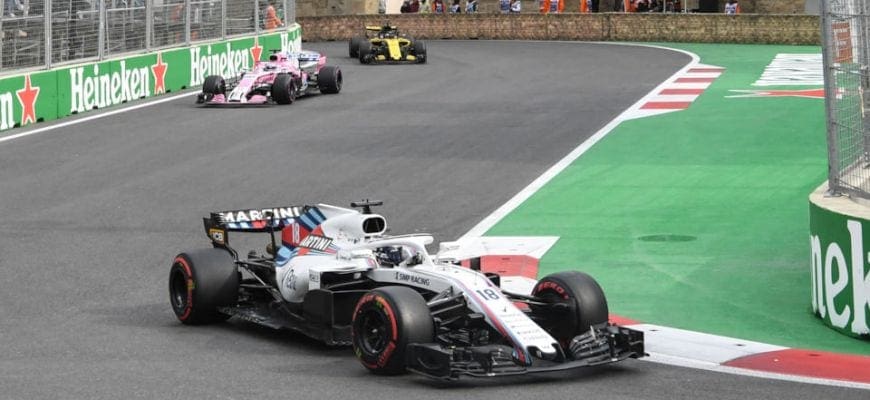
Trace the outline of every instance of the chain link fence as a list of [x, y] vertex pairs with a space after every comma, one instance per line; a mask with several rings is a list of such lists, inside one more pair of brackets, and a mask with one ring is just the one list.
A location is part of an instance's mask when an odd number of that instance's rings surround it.
[[822, 21], [823, 65], [824, 65], [829, 163], [829, 189], [832, 194], [845, 194], [870, 199], [870, 128], [870, 121], [867, 108], [870, 104], [870, 81], [868, 71], [870, 64], [870, 4], [865, 0], [824, 0], [820, 3]]
[[48, 68], [60, 64], [100, 60], [121, 54], [142, 52], [156, 49], [188, 45], [192, 43], [263, 32], [289, 25], [295, 21], [295, 0], [4, 0], [0, 23], [0, 75], [26, 69]]

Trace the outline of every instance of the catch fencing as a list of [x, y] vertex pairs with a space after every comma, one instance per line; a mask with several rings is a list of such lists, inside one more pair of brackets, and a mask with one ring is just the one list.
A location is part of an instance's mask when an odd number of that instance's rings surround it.
[[101, 60], [120, 55], [189, 45], [193, 43], [272, 31], [295, 22], [296, 0], [3, 0], [3, 7], [0, 22], [0, 74], [26, 69], [46, 69], [56, 65]]
[[870, 89], [870, 7], [870, 2], [863, 0], [821, 0], [821, 16], [827, 123], [829, 192], [834, 195], [843, 194], [870, 199]]

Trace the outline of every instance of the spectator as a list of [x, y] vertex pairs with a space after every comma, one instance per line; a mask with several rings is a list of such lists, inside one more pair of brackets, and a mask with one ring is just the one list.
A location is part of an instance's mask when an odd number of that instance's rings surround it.
[[381, 14], [386, 14], [386, 0], [379, 0], [378, 7], [378, 13]]
[[648, 0], [638, 0], [635, 2], [635, 6], [634, 8], [636, 12], [645, 12], [649, 11], [649, 7]]
[[276, 10], [274, 6], [274, 0], [269, 0], [266, 7], [264, 15], [264, 26], [266, 30], [271, 30], [283, 26], [283, 21], [279, 18], [278, 18]]
[[453, 4], [451, 5], [449, 9], [449, 13], [454, 14], [461, 13], [461, 9], [460, 0], [454, 0]]
[[442, 14], [445, 12], [445, 4], [444, 6], [443, 0], [433, 0], [432, 7], [432, 9], [433, 13]]
[[431, 6], [428, 1], [430, 0], [420, 0], [419, 11], [419, 13], [423, 14], [427, 14], [431, 12]]
[[499, 0], [499, 9], [502, 14], [506, 14], [510, 12], [510, 9], [512, 1], [510, 0]]
[[478, 10], [478, 1], [476, 0], [467, 0], [466, 3], [466, 7], [465, 12], [468, 13], [476, 13]]
[[420, 9], [420, 1], [418, 0], [411, 0], [410, 5], [410, 13], [418, 13]]
[[521, 13], [521, 7], [522, 9], [521, 0], [511, 0], [510, 7], [510, 13], [514, 14], [518, 14]]
[[540, 5], [540, 12], [544, 14], [551, 13], [559, 13], [563, 12], [564, 8], [564, 0], [541, 0]]
[[10, 17], [16, 17], [15, 12], [20, 11], [24, 12], [24, 4], [18, 0], [4, 0], [4, 6], [5, 4], [3, 15]]
[[740, 8], [738, 2], [738, 0], [728, 0], [728, 1], [725, 6], [725, 14], [728, 15], [735, 15], [740, 13]]
[[403, 2], [401, 6], [400, 7], [400, 13], [410, 13], [411, 6], [410, 5], [410, 0], [403, 0]]

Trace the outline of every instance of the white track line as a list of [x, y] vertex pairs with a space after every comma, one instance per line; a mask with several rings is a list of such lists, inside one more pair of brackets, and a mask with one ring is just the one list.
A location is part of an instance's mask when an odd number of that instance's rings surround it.
[[594, 145], [608, 134], [622, 122], [629, 119], [628, 117], [646, 103], [657, 96], [660, 91], [666, 87], [674, 80], [699, 64], [699, 56], [691, 52], [659, 46], [636, 44], [622, 44], [620, 45], [650, 47], [679, 52], [689, 56], [693, 59], [685, 66], [663, 82], [594, 134], [523, 189], [507, 202], [472, 228], [461, 237], [460, 241], [481, 236], [507, 215], [514, 210]]
[[738, 358], [788, 349], [787, 347], [772, 345], [764, 343], [709, 334], [651, 324], [633, 324], [626, 327], [644, 332], [645, 350], [650, 353], [665, 354], [669, 356], [684, 359], [689, 359], [699, 362], [719, 365]]
[[157, 96], [142, 103], [126, 107], [123, 107], [109, 111], [96, 113], [96, 114], [44, 127], [35, 129], [20, 133], [2, 137], [0, 137], [0, 143], [6, 142], [15, 139], [49, 131], [81, 123], [103, 118], [125, 112], [167, 102], [175, 100], [184, 97], [190, 97], [192, 92], [188, 92], [166, 97]]
[[670, 102], [683, 102], [690, 103], [695, 101], [700, 95], [680, 95], [662, 94], [658, 94], [649, 100], [651, 103]]
[[[491, 214], [486, 217], [462, 236], [459, 241], [469, 240], [482, 236], [497, 223], [520, 205], [609, 133], [622, 122], [627, 120], [652, 98], [656, 97], [664, 87], [674, 87], [672, 81], [692, 68], [700, 67], [700, 58], [695, 54], [684, 50], [644, 44], [625, 44], [621, 45], [651, 47], [680, 52], [690, 56], [692, 61], [658, 86], [585, 141]], [[677, 355], [650, 352], [650, 356], [641, 360], [677, 366], [745, 376], [848, 388], [870, 389], [870, 384], [759, 371], [722, 365], [707, 361]], [[689, 337], [701, 335], [718, 338], [717, 343], [741, 341], [740, 339], [689, 331], [685, 331]], [[691, 83], [683, 86], [693, 88], [702, 86], [706, 88], [708, 83], [701, 84]]]
[[[683, 50], [651, 45], [622, 43], [605, 43], [632, 46], [651, 47], [680, 52], [690, 56], [693, 60], [606, 125], [518, 193], [507, 202], [481, 221], [458, 240], [463, 240], [480, 237], [493, 226], [521, 204], [578, 158], [622, 122], [628, 119], [627, 116], [638, 109], [663, 89], [666, 84], [681, 74], [698, 65], [700, 59], [696, 54]], [[851, 388], [870, 389], [870, 384], [815, 378], [764, 372], [724, 366], [708, 362], [662, 354], [650, 353], [647, 361], [692, 368], [748, 376]], [[0, 137], [0, 143], [114, 115], [125, 112], [171, 101], [192, 95], [188, 92], [117, 109], [12, 135]]]
[[687, 358], [664, 354], [649, 352], [649, 357], [641, 358], [642, 361], [652, 362], [681, 367], [690, 368], [737, 375], [802, 383], [822, 385], [838, 387], [862, 389], [870, 390], [870, 384], [821, 378], [815, 378], [802, 376], [760, 371], [733, 367]]

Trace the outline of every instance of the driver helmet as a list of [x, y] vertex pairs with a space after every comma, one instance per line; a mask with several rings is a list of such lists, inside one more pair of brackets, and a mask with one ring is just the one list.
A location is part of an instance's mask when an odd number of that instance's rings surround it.
[[402, 262], [412, 256], [411, 252], [407, 249], [401, 246], [388, 246], [379, 248], [377, 252], [377, 258], [379, 263], [386, 266], [397, 266]]

